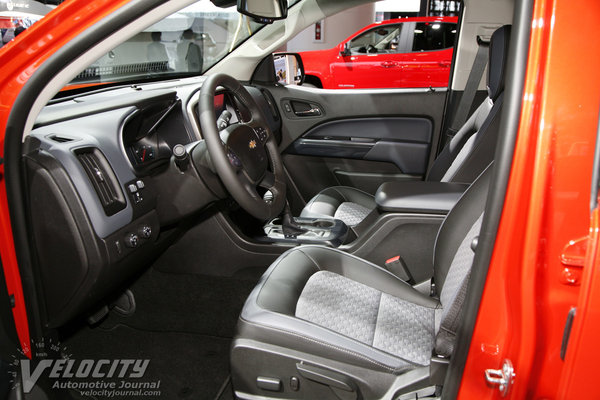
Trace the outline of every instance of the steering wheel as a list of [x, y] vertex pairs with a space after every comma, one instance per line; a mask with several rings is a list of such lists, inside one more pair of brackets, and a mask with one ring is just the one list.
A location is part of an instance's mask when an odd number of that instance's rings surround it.
[[[231, 76], [220, 73], [209, 76], [203, 84], [200, 92], [199, 109], [199, 118], [201, 131], [213, 164], [225, 187], [242, 208], [258, 219], [266, 220], [279, 216], [285, 205], [286, 188], [283, 165], [274, 136], [261, 110], [243, 85]], [[217, 127], [214, 103], [215, 94], [218, 87], [224, 88], [234, 95], [251, 113], [251, 121], [233, 124], [220, 131]], [[256, 192], [259, 186], [272, 192], [272, 200], [266, 201]]]
[[374, 45], [370, 44], [369, 44], [366, 50], [367, 53], [377, 53], [378, 51], [378, 50]]

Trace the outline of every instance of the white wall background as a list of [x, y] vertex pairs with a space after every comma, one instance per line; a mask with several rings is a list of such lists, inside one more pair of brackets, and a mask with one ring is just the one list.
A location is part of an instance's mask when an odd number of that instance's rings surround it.
[[376, 11], [381, 12], [420, 12], [420, 0], [382, 0], [375, 3], [376, 5]]

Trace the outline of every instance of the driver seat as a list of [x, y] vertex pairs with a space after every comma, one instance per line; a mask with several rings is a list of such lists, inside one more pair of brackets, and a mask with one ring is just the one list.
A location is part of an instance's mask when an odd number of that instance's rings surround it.
[[[232, 383], [237, 397], [242, 399], [289, 398], [342, 399], [379, 398], [386, 394], [397, 395], [419, 389], [421, 395], [443, 383], [445, 373], [435, 373], [440, 360], [447, 363], [452, 352], [482, 219], [491, 175], [489, 166], [464, 194], [447, 216], [438, 233], [434, 253], [434, 288], [431, 296], [422, 293], [383, 268], [337, 249], [312, 245], [303, 245], [287, 251], [270, 266], [246, 301], [240, 316], [231, 354]], [[436, 383], [434, 375], [441, 376]]]

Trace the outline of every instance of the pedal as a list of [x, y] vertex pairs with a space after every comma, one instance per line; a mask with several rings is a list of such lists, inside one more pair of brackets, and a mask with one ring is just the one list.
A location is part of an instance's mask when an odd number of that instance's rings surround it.
[[128, 288], [117, 300], [110, 304], [110, 307], [113, 311], [122, 316], [130, 316], [134, 314], [136, 310], [136, 304], [134, 294]]
[[87, 317], [87, 323], [92, 326], [97, 324], [101, 321], [107, 316], [109, 312], [109, 308], [105, 305], [95, 312]]

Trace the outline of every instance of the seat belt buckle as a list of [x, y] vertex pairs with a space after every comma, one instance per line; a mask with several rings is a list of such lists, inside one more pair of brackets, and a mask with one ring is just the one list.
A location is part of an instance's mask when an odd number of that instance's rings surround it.
[[392, 273], [402, 280], [408, 283], [414, 283], [412, 276], [406, 264], [399, 254], [398, 255], [388, 259], [385, 263], [385, 267], [388, 271]]
[[437, 297], [437, 292], [435, 282], [433, 277], [431, 278], [430, 291], [430, 297], [435, 298]]

